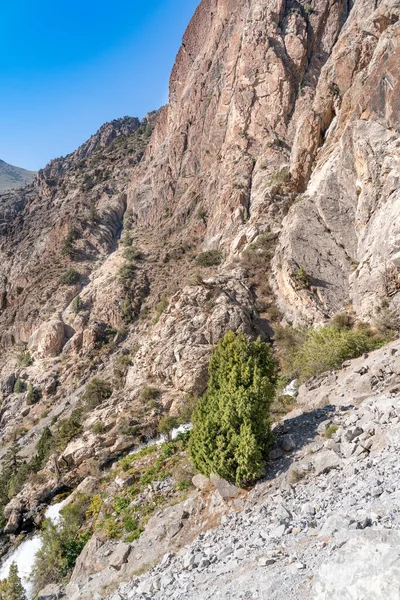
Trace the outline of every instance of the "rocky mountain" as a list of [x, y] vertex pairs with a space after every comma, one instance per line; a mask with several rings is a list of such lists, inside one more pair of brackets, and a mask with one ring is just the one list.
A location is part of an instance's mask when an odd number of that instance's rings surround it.
[[9, 164], [4, 161], [0, 160], [0, 193], [14, 188], [19, 188], [23, 186], [32, 182], [35, 176], [35, 172], [26, 170], [18, 167], [13, 166]]
[[[211, 587], [216, 597], [314, 598], [320, 600], [343, 598], [348, 587], [354, 599], [398, 598], [398, 498], [396, 492], [400, 374], [397, 363], [398, 341], [368, 354], [363, 345], [355, 362], [336, 363], [323, 378], [311, 378], [300, 387], [296, 406], [284, 396], [275, 415], [277, 438], [263, 481], [250, 490], [233, 489], [227, 482], [205, 480], [193, 473], [182, 439], [171, 445], [142, 447], [156, 437], [161, 416], [190, 418], [190, 405], [207, 386], [207, 368], [212, 348], [229, 329], [274, 342], [284, 376], [291, 376], [286, 353], [310, 330], [336, 322], [372, 336], [376, 348], [399, 334], [400, 263], [398, 254], [400, 1], [396, 0], [202, 0], [187, 29], [171, 75], [169, 104], [142, 120], [126, 117], [106, 124], [72, 155], [51, 161], [27, 187], [0, 195], [0, 460], [19, 468], [11, 490], [0, 498], [5, 556], [20, 534], [39, 526], [47, 505], [64, 492], [82, 502], [86, 537], [75, 566], [39, 594], [39, 598], [167, 598], [208, 598]], [[373, 545], [379, 549], [376, 569], [364, 570]], [[318, 375], [327, 358], [318, 356], [313, 368]], [[368, 585], [378, 572], [389, 583]], [[343, 567], [351, 554], [356, 562], [351, 573]], [[290, 340], [285, 350], [278, 344], [283, 335]]]

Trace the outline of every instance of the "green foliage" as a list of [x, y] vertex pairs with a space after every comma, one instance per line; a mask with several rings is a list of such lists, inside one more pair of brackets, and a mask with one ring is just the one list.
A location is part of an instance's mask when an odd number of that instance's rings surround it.
[[215, 250], [209, 250], [199, 254], [196, 258], [196, 263], [200, 266], [207, 267], [220, 265], [223, 261], [223, 255], [221, 251]]
[[135, 247], [131, 246], [129, 246], [124, 249], [123, 255], [124, 259], [128, 261], [129, 262], [133, 262], [138, 258], [139, 254]]
[[132, 246], [133, 242], [133, 238], [131, 234], [128, 231], [124, 236], [122, 240], [122, 242], [123, 246], [128, 247]]
[[304, 11], [307, 17], [308, 17], [313, 13], [313, 9], [310, 3], [306, 3], [304, 6]]
[[126, 292], [124, 298], [121, 308], [121, 315], [124, 322], [127, 325], [133, 322], [134, 318], [134, 313], [132, 305], [131, 298], [129, 292]]
[[140, 395], [143, 401], [153, 401], [158, 399], [160, 395], [160, 390], [151, 386], [147, 386], [142, 389]]
[[25, 385], [23, 381], [19, 378], [18, 378], [15, 383], [14, 386], [14, 393], [19, 394], [24, 392], [25, 390]]
[[305, 269], [302, 265], [298, 270], [295, 276], [295, 278], [296, 284], [299, 289], [309, 289], [310, 285], [310, 283], [309, 278]]
[[272, 439], [269, 414], [277, 380], [277, 366], [269, 346], [258, 340], [250, 344], [244, 335], [228, 332], [213, 351], [209, 366], [209, 381], [206, 393], [199, 400], [193, 415], [193, 430], [190, 437], [189, 448], [194, 465], [199, 471], [208, 476], [213, 472], [228, 480], [240, 485], [255, 481], [261, 476], [263, 463], [267, 456]]
[[36, 454], [32, 461], [33, 472], [37, 472], [43, 468], [53, 449], [53, 445], [54, 441], [53, 436], [49, 427], [45, 427], [38, 442], [36, 446]]
[[121, 386], [126, 376], [128, 369], [132, 365], [132, 361], [129, 355], [120, 355], [116, 360], [114, 364], [113, 372], [115, 377], [117, 381], [118, 386]]
[[9, 574], [6, 583], [2, 587], [3, 589], [0, 588], [0, 600], [27, 600], [26, 594], [19, 576], [17, 564], [14, 562], [10, 565]]
[[112, 393], [112, 389], [109, 383], [97, 378], [93, 378], [87, 385], [84, 393], [82, 399], [85, 403], [85, 411], [91, 410], [99, 406], [102, 402], [110, 397]]
[[157, 305], [155, 310], [156, 314], [153, 320], [153, 324], [157, 324], [158, 323], [161, 316], [168, 306], [168, 299], [167, 297], [163, 297], [159, 303]]
[[105, 434], [106, 428], [103, 422], [99, 420], [100, 421], [96, 421], [92, 427], [92, 432], [97, 435]]
[[33, 360], [31, 355], [29, 351], [28, 350], [24, 350], [18, 355], [18, 359], [20, 363], [23, 367], [28, 367], [32, 365], [33, 364]]
[[290, 178], [290, 172], [288, 168], [282, 168], [275, 173], [271, 176], [268, 182], [268, 186], [282, 187], [283, 185], [287, 183]]
[[302, 381], [329, 370], [340, 368], [344, 361], [361, 356], [364, 352], [368, 352], [382, 346], [384, 342], [383, 338], [376, 337], [370, 329], [342, 329], [330, 324], [330, 326], [310, 330], [300, 336], [305, 340], [292, 352], [292, 368]]
[[135, 277], [135, 266], [131, 263], [122, 266], [119, 271], [118, 276], [123, 286], [128, 290]]
[[78, 295], [72, 300], [71, 307], [71, 311], [75, 314], [77, 314], [83, 309], [84, 305], [80, 296]]
[[32, 383], [28, 383], [28, 388], [26, 398], [26, 402], [28, 406], [35, 404], [39, 401], [40, 397], [40, 392], [36, 387], [35, 389]]
[[75, 285], [80, 282], [81, 278], [81, 274], [73, 268], [69, 268], [60, 278], [60, 283], [63, 285]]
[[64, 419], [59, 422], [55, 441], [55, 445], [60, 452], [64, 450], [70, 441], [76, 436], [81, 433], [82, 429], [82, 418], [83, 412], [82, 408], [78, 408], [73, 411], [68, 419]]
[[158, 426], [158, 432], [162, 435], [170, 442], [172, 430], [177, 427], [179, 423], [177, 418], [173, 417], [169, 415], [164, 415], [160, 420]]
[[325, 436], [327, 439], [331, 439], [334, 436], [338, 429], [338, 425], [330, 425], [326, 428], [325, 432]]
[[48, 584], [61, 582], [66, 576], [70, 574], [75, 565], [77, 558], [82, 551], [92, 532], [82, 527], [85, 521], [87, 512], [90, 506], [90, 499], [82, 495], [61, 511], [61, 522], [57, 526], [46, 519], [41, 535], [42, 539], [42, 546], [36, 555], [34, 566], [32, 570], [32, 579], [36, 593]]
[[61, 254], [63, 258], [69, 257], [71, 258], [74, 252], [75, 248], [75, 242], [77, 235], [75, 231], [71, 230], [66, 237], [62, 245], [61, 250]]

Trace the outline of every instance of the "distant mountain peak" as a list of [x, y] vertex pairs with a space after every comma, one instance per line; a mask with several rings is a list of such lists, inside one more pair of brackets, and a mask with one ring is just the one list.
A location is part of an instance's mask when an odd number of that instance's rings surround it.
[[36, 173], [32, 171], [26, 170], [22, 168], [11, 165], [0, 159], [0, 193], [12, 189], [21, 187], [28, 184], [32, 182], [34, 178]]

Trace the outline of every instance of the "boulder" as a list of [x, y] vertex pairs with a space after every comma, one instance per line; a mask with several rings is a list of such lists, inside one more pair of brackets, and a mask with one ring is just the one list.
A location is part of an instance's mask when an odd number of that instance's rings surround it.
[[62, 349], [65, 341], [65, 327], [63, 321], [56, 319], [44, 323], [33, 333], [29, 340], [28, 345], [29, 350], [39, 358], [43, 358], [54, 357], [58, 355]]
[[120, 570], [123, 564], [126, 563], [131, 550], [131, 546], [126, 543], [121, 543], [117, 545], [117, 546], [111, 556], [110, 555], [109, 565], [116, 570]]
[[343, 545], [326, 563], [322, 564], [314, 578], [312, 600], [398, 600], [400, 588], [400, 535], [398, 531], [365, 530]]
[[37, 596], [37, 600], [59, 600], [65, 597], [64, 589], [62, 586], [54, 584], [49, 584], [39, 592]]
[[337, 468], [340, 464], [340, 459], [334, 451], [330, 450], [325, 450], [320, 452], [315, 455], [312, 460], [315, 471], [317, 475], [329, 472], [332, 469]]
[[239, 493], [241, 491], [234, 485], [221, 478], [215, 474], [210, 474], [210, 481], [214, 486], [221, 497], [223, 499], [235, 498]]
[[199, 490], [203, 491], [207, 491], [211, 489], [212, 488], [212, 484], [208, 478], [201, 474], [196, 474], [192, 479], [192, 484]]

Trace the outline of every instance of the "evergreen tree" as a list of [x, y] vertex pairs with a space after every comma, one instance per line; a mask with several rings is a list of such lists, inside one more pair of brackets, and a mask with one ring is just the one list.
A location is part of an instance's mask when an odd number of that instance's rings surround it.
[[273, 357], [270, 347], [259, 340], [250, 344], [244, 335], [228, 332], [215, 348], [209, 364], [209, 381], [207, 391], [199, 401], [193, 415], [193, 429], [190, 442], [190, 451], [194, 465], [201, 472], [208, 476], [213, 472], [226, 479], [240, 485], [254, 481], [261, 476], [263, 462], [267, 457], [272, 438], [269, 418], [270, 406], [274, 396], [277, 377], [277, 365]]
[[27, 600], [24, 588], [23, 588], [21, 580], [18, 573], [18, 568], [15, 562], [13, 562], [10, 567], [9, 574], [7, 581], [6, 589], [5, 594], [5, 600]]
[[0, 600], [6, 600], [7, 586], [7, 580], [5, 579], [0, 581]]

